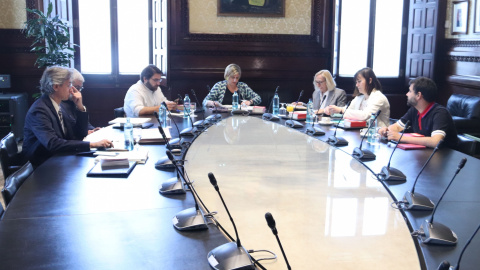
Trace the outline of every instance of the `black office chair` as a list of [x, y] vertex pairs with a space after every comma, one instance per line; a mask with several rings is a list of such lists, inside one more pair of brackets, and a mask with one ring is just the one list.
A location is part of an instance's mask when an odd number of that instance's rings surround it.
[[118, 107], [120, 108], [115, 108], [114, 111], [114, 118], [123, 117], [125, 117], [125, 112], [123, 107]]
[[457, 134], [461, 134], [465, 133], [470, 134], [480, 134], [480, 97], [476, 96], [465, 95], [459, 94], [454, 94], [450, 96], [447, 105], [447, 109], [451, 114], [457, 130]]
[[24, 182], [31, 174], [34, 170], [33, 167], [30, 162], [27, 162], [26, 164], [6, 178], [5, 181], [5, 185], [1, 192], [6, 206], [8, 205], [13, 198], [20, 187]]
[[0, 145], [0, 162], [2, 169], [3, 174], [6, 179], [10, 174], [11, 174], [17, 170], [23, 165], [24, 165], [26, 161], [21, 152], [18, 151], [18, 146], [14, 134], [11, 132], [1, 140]]

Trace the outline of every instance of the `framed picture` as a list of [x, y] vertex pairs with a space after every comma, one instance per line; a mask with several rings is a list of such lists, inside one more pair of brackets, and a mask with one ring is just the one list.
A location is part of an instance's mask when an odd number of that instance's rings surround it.
[[453, 1], [452, 4], [452, 34], [466, 34], [467, 32], [468, 16], [468, 8], [469, 4], [468, 0], [463, 0], [459, 1]]
[[473, 32], [477, 34], [480, 34], [480, 0], [476, 0], [475, 2], [474, 11], [474, 30]]
[[218, 0], [217, 9], [217, 16], [230, 16], [253, 17], [285, 17], [285, 0]]

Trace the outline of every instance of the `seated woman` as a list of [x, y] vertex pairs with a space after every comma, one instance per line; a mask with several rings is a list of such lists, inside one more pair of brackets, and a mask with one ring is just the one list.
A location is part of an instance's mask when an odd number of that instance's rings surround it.
[[[50, 157], [57, 153], [64, 152], [77, 152], [88, 151], [92, 148], [107, 147], [113, 147], [112, 141], [106, 139], [96, 142], [82, 141], [88, 132], [88, 114], [83, 104], [81, 92], [74, 88], [71, 81], [72, 75], [72, 71], [66, 67], [54, 67], [46, 68], [40, 81], [41, 97], [35, 101], [28, 111], [25, 121], [24, 130], [23, 154], [27, 157], [34, 167], [38, 166]], [[65, 102], [70, 99], [75, 106], [67, 106]]]
[[371, 68], [364, 68], [356, 72], [354, 78], [356, 83], [356, 87], [354, 93], [354, 98], [349, 108], [346, 111], [346, 107], [340, 107], [333, 105], [328, 106], [325, 110], [325, 113], [330, 115], [336, 113], [345, 113], [344, 118], [355, 120], [368, 120], [371, 116], [372, 113], [377, 113], [379, 109], [381, 112], [377, 119], [378, 127], [385, 127], [389, 125], [390, 109], [390, 105], [387, 98], [385, 96], [381, 91], [381, 85], [376, 76]]
[[238, 91], [239, 99], [242, 100], [241, 104], [249, 106], [253, 105], [257, 105], [261, 103], [261, 97], [257, 94], [246, 84], [242, 82], [238, 82], [241, 76], [241, 70], [239, 66], [235, 64], [231, 64], [226, 67], [224, 75], [225, 80], [216, 83], [213, 87], [209, 93], [205, 98], [203, 102], [203, 106], [221, 106], [221, 104], [232, 104], [232, 96], [235, 91]]
[[[336, 88], [336, 84], [331, 74], [328, 70], [321, 70], [315, 74], [313, 82], [314, 88], [315, 89], [312, 96], [313, 103], [313, 107], [317, 114], [324, 114], [324, 109], [330, 105], [335, 105], [339, 107], [345, 106], [346, 102], [346, 94], [344, 90]], [[298, 105], [303, 105], [305, 104], [299, 101]]]

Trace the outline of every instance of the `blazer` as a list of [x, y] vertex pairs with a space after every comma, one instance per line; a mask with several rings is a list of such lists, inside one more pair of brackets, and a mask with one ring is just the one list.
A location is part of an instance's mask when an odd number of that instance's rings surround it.
[[[341, 89], [337, 88], [334, 89], [329, 91], [327, 99], [324, 102], [325, 106], [322, 107], [326, 107], [330, 105], [335, 105], [339, 107], [344, 107], [346, 104], [347, 97], [345, 91]], [[315, 90], [312, 96], [313, 100], [314, 110], [316, 110], [320, 109], [322, 103], [321, 96], [321, 91], [319, 90]]]
[[82, 112], [64, 104], [63, 102], [59, 105], [62, 112], [66, 133], [63, 132], [58, 115], [56, 112], [51, 100], [48, 95], [44, 94], [32, 104], [28, 112], [25, 120], [24, 133], [24, 139], [22, 151], [26, 158], [36, 167], [55, 154], [61, 152], [77, 152], [90, 150], [90, 142], [81, 140], [88, 134], [88, 116], [87, 112]]

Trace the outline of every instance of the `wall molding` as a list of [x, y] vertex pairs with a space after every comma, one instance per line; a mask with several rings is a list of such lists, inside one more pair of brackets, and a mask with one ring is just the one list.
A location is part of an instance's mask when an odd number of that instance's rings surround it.
[[480, 57], [476, 56], [460, 56], [450, 55], [447, 60], [449, 61], [462, 62], [480, 62]]

